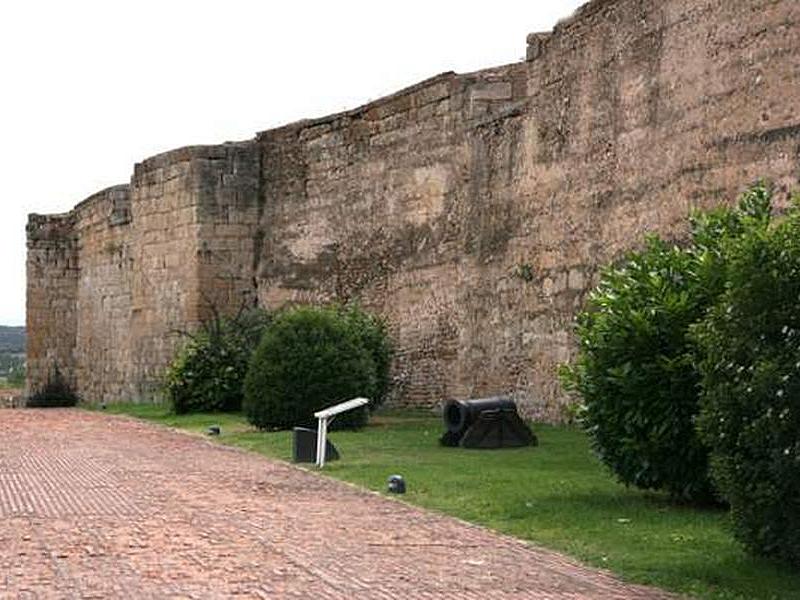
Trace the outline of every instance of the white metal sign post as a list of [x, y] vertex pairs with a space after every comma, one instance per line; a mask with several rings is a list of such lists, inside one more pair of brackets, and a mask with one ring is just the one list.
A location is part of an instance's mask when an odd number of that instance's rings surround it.
[[365, 405], [369, 403], [369, 398], [358, 397], [338, 404], [317, 412], [313, 415], [318, 419], [317, 436], [316, 459], [316, 465], [321, 469], [325, 463], [327, 429], [329, 421], [332, 421], [335, 416], [342, 413]]

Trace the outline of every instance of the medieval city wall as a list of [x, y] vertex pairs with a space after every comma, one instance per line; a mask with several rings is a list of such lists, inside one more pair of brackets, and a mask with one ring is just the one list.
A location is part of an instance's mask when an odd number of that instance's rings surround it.
[[[91, 196], [66, 215], [47, 216], [31, 215], [28, 226], [28, 282], [27, 323], [30, 335], [28, 392], [38, 390], [58, 367], [81, 396], [94, 401], [151, 400], [158, 397], [161, 375], [185, 333], [195, 328], [207, 315], [210, 304], [228, 302], [228, 295], [241, 295], [241, 268], [238, 281], [229, 277], [232, 262], [226, 252], [235, 231], [237, 251], [243, 245], [252, 252], [252, 233], [238, 228], [237, 221], [248, 218], [244, 203], [256, 201], [258, 158], [252, 143], [183, 148], [150, 158], [136, 165], [129, 185], [113, 187]], [[251, 288], [252, 257], [247, 264], [247, 285]], [[224, 260], [224, 273], [218, 266]]]
[[[528, 61], [468, 74], [446, 73], [351, 111], [263, 132], [248, 142], [173, 151], [138, 164], [127, 193], [129, 220], [114, 224], [112, 217], [125, 202], [123, 188], [111, 188], [64, 216], [30, 217], [28, 312], [32, 387], [40, 381], [47, 364], [61, 360], [84, 395], [93, 399], [148, 399], [157, 393], [156, 382], [179, 340], [173, 331], [197, 326], [209, 302], [231, 310], [247, 302], [273, 308], [288, 303], [355, 299], [387, 316], [397, 345], [395, 403], [428, 407], [448, 399], [513, 392], [531, 416], [558, 419], [565, 399], [554, 372], [574, 352], [570, 323], [602, 265], [641, 243], [645, 231], [681, 238], [690, 209], [731, 201], [758, 176], [773, 179], [783, 200], [800, 175], [800, 4], [792, 0], [594, 0], [551, 32], [528, 36]], [[67, 317], [56, 324], [49, 316], [54, 305], [62, 306]]]
[[78, 266], [76, 288], [76, 330], [75, 335], [74, 374], [76, 389], [81, 389], [103, 400], [110, 396], [123, 396], [128, 392], [127, 381], [132, 372], [130, 364], [130, 327], [132, 262], [130, 239], [130, 188], [126, 185], [107, 189], [87, 199], [74, 209], [74, 234], [78, 241], [76, 256]]
[[77, 281], [78, 277], [77, 238], [74, 228], [75, 219], [73, 213], [57, 215], [30, 215], [27, 227], [27, 262], [26, 267], [27, 287], [26, 310], [27, 387], [32, 390], [41, 387], [57, 368], [68, 384], [74, 386], [76, 382], [75, 362]]

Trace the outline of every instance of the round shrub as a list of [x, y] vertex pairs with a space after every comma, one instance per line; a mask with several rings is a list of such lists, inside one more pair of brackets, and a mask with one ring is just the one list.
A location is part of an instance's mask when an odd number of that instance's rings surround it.
[[175, 412], [179, 414], [195, 412], [236, 411], [241, 409], [243, 394], [243, 384], [252, 352], [270, 318], [264, 311], [254, 310], [239, 315], [233, 318], [215, 318], [205, 324], [201, 330], [191, 336], [189, 342], [183, 346], [168, 369], [165, 378], [165, 392]]
[[[359, 396], [373, 398], [376, 393], [376, 368], [371, 354], [345, 317], [336, 309], [301, 307], [282, 312], [266, 331], [254, 354], [245, 380], [243, 409], [249, 422], [259, 428], [286, 428], [294, 426], [314, 426], [313, 413], [327, 406]], [[338, 415], [332, 423], [332, 428], [358, 428], [366, 424], [368, 414], [366, 407]]]
[[394, 350], [387, 328], [386, 321], [382, 318], [365, 311], [355, 304], [339, 307], [339, 313], [348, 321], [348, 326], [355, 335], [361, 344], [370, 354], [374, 362], [376, 379], [374, 397], [371, 397], [370, 410], [374, 410], [384, 403], [390, 392], [391, 386], [390, 368]]
[[786, 219], [773, 228], [755, 227], [728, 249], [727, 291], [695, 333], [704, 358], [700, 366], [703, 375], [701, 413], [698, 425], [704, 440], [712, 448], [711, 469], [714, 480], [723, 497], [730, 503], [735, 536], [755, 553], [780, 558], [800, 568], [800, 215], [795, 207]]
[[694, 259], [693, 253], [651, 237], [643, 251], [630, 254], [621, 266], [604, 269], [598, 288], [590, 295], [586, 309], [578, 316], [577, 331], [580, 341], [578, 357], [574, 364], [562, 372], [567, 387], [577, 392], [583, 400], [582, 421], [600, 458], [623, 483], [646, 489], [666, 490], [680, 499], [702, 503], [714, 498], [708, 475], [708, 452], [695, 433], [694, 420], [698, 410], [698, 375], [693, 365], [692, 347], [688, 335], [689, 326], [701, 318], [708, 303], [707, 295], [692, 275]]

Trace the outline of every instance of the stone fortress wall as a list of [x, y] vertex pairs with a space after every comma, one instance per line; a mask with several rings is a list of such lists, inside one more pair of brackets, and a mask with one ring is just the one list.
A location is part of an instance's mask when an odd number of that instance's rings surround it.
[[232, 310], [246, 302], [273, 308], [288, 303], [355, 299], [388, 317], [397, 344], [395, 404], [430, 407], [446, 399], [512, 392], [530, 417], [558, 420], [565, 400], [555, 370], [575, 352], [570, 324], [601, 266], [641, 243], [645, 231], [681, 238], [690, 209], [728, 202], [757, 177], [770, 177], [783, 200], [800, 176], [800, 3], [795, 0], [593, 0], [549, 33], [529, 35], [527, 61], [467, 74], [446, 73], [354, 110], [266, 131], [245, 142], [174, 150], [137, 164], [130, 184], [101, 191], [63, 215], [31, 215], [28, 226], [28, 272], [29, 390], [40, 386], [56, 363], [82, 396], [95, 401], [148, 400], [158, 394], [158, 378], [180, 340], [175, 331], [194, 328], [207, 313], [208, 302]]

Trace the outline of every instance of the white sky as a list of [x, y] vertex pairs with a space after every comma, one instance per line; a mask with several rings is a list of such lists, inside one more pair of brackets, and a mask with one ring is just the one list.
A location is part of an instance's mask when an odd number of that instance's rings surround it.
[[4, 197], [0, 203], [0, 324], [25, 324], [25, 225], [28, 213], [64, 212], [95, 191], [129, 180], [134, 163], [154, 154], [180, 146], [246, 139], [262, 130], [304, 118], [320, 116], [357, 106], [444, 71], [468, 72], [523, 59], [527, 32], [550, 30], [557, 20], [568, 16], [586, 0], [471, 1], [445, 2], [410, 0], [395, 2], [283, 0], [279, 2], [235, 0], [141, 0], [65, 1], [9, 0], [0, 5], [0, 188]]

